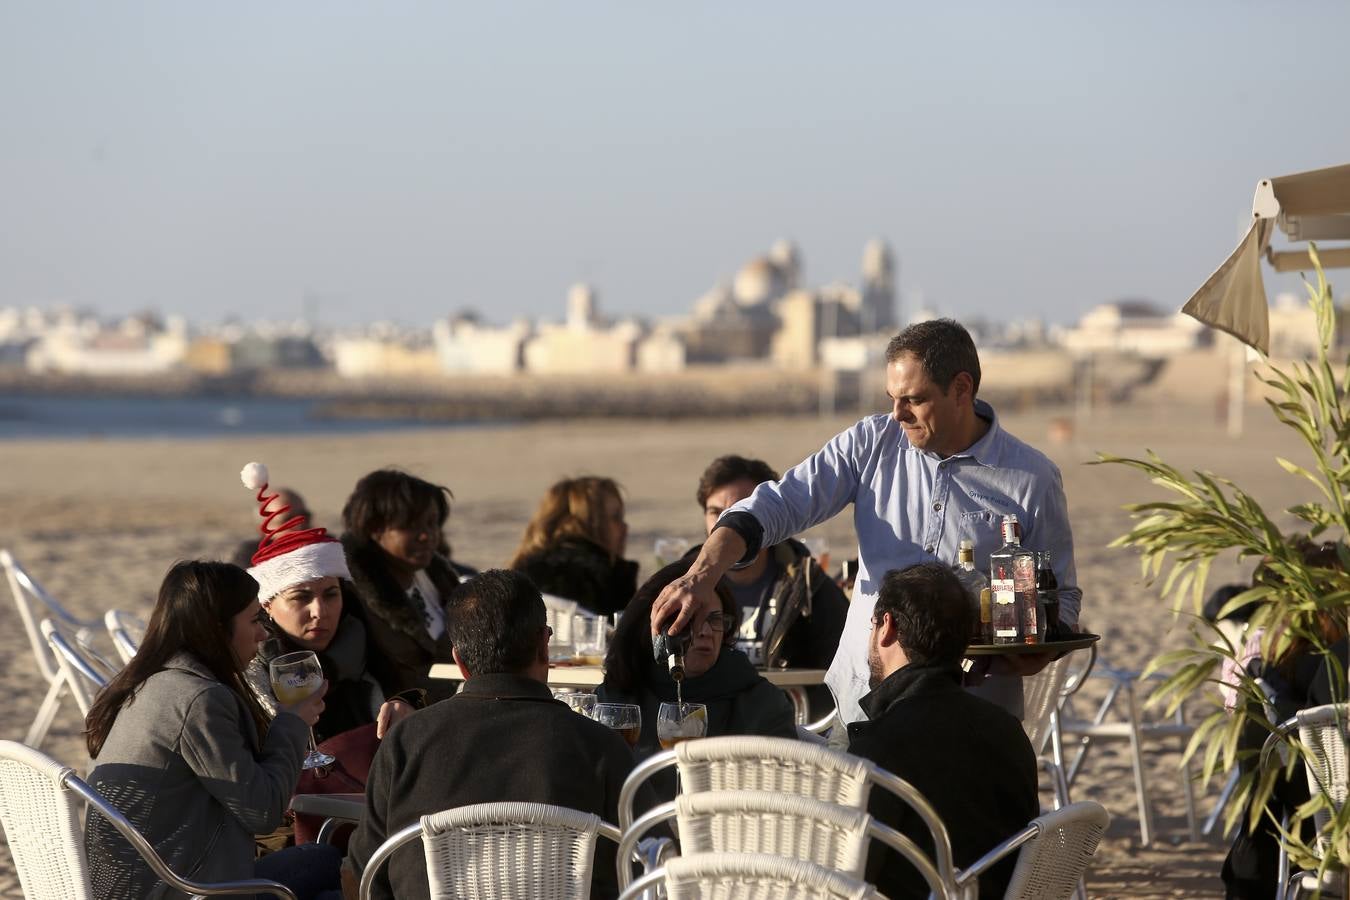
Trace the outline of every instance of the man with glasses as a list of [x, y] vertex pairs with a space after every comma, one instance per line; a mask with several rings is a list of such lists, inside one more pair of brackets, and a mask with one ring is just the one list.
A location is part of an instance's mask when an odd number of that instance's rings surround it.
[[[547, 684], [549, 631], [541, 594], [524, 575], [511, 571], [485, 571], [455, 588], [446, 600], [447, 626], [455, 660], [466, 680], [461, 692], [415, 713], [394, 726], [384, 738], [370, 766], [364, 816], [349, 845], [344, 882], [354, 888], [367, 861], [384, 840], [428, 813], [470, 804], [505, 801], [546, 803], [592, 813], [611, 823], [617, 822], [617, 803], [622, 784], [634, 766], [633, 755], [619, 734], [555, 701]], [[376, 877], [372, 897], [411, 900], [430, 897], [421, 842], [412, 842], [396, 852]], [[592, 897], [614, 897], [617, 893], [613, 843], [599, 841], [594, 868]], [[645, 809], [654, 799], [648, 794], [637, 805]]]

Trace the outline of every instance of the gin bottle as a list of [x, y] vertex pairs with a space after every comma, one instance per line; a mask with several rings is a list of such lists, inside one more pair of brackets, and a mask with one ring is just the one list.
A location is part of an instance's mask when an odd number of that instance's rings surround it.
[[1039, 643], [1036, 578], [1037, 574], [1035, 553], [1020, 545], [1020, 526], [1016, 515], [1004, 515], [1002, 522], [1002, 535], [1005, 545], [990, 555], [992, 603], [993, 644], [1031, 643]]

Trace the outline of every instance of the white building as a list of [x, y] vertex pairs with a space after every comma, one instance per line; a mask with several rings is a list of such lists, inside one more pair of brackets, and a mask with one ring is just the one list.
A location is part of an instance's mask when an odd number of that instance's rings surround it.
[[527, 320], [517, 320], [505, 328], [496, 328], [482, 324], [476, 318], [462, 316], [450, 320], [437, 322], [433, 328], [433, 340], [443, 371], [454, 374], [486, 374], [495, 375], [512, 374], [522, 370], [524, 363], [524, 345], [533, 334], [533, 326]]
[[1099, 305], [1081, 318], [1077, 326], [1062, 331], [1059, 336], [1060, 343], [1075, 356], [1098, 352], [1129, 352], [1150, 358], [1161, 358], [1207, 345], [1211, 342], [1212, 336], [1206, 326], [1189, 316], [1179, 313], [1165, 313], [1145, 301], [1128, 300]]

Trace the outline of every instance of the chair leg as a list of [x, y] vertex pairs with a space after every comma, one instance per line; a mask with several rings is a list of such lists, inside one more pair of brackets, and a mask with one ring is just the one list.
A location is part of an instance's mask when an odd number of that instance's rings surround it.
[[[1281, 842], [1278, 859], [1276, 900], [1286, 900], [1290, 893], [1290, 860], [1286, 849]], [[1281, 817], [1281, 830], [1288, 830], [1288, 813]]]
[[1240, 775], [1239, 769], [1234, 768], [1230, 773], [1222, 789], [1215, 806], [1202, 827], [1201, 831], [1204, 836], [1210, 836], [1217, 824], [1236, 790]]
[[[1199, 840], [1192, 768], [1191, 761], [1187, 760], [1182, 770], [1183, 784], [1183, 797], [1185, 804], [1188, 833], [1189, 840], [1195, 842]], [[1184, 753], [1185, 738], [1183, 744], [1182, 752]]]
[[1142, 741], [1140, 733], [1140, 723], [1134, 689], [1132, 685], [1127, 688], [1127, 710], [1131, 727], [1130, 746], [1135, 780], [1141, 839], [1141, 846], [1151, 846], [1153, 827], [1150, 799], [1148, 793], [1142, 750]]
[[23, 743], [35, 749], [40, 749], [49, 731], [66, 690], [66, 685], [64, 679], [58, 676], [50, 684], [43, 701], [24, 739]]

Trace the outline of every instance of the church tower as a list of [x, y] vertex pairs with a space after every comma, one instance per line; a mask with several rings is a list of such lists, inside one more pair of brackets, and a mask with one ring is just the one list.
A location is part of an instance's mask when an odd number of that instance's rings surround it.
[[875, 238], [865, 244], [862, 265], [863, 278], [861, 296], [860, 323], [863, 333], [874, 333], [880, 331], [892, 332], [896, 330], [899, 319], [896, 293], [897, 269], [892, 251], [883, 239]]

